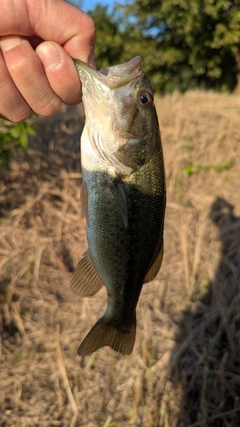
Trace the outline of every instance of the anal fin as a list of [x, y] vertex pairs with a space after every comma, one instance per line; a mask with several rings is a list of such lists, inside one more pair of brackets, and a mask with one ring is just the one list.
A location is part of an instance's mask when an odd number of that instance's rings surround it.
[[77, 265], [70, 282], [70, 286], [73, 291], [82, 296], [89, 296], [93, 295], [99, 291], [103, 285], [103, 283], [98, 274], [92, 262], [90, 254], [88, 250], [87, 250]]

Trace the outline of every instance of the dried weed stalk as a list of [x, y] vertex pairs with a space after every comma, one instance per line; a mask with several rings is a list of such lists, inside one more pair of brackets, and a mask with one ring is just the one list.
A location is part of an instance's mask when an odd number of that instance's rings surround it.
[[106, 297], [104, 288], [93, 298], [80, 300], [70, 296], [68, 285], [71, 274], [86, 247], [85, 229], [80, 210], [80, 193], [81, 173], [79, 165], [79, 137], [83, 124], [82, 113], [75, 109], [66, 109], [50, 120], [36, 119], [37, 137], [31, 141], [28, 156], [16, 159], [10, 171], [0, 171], [0, 290], [1, 312], [0, 373], [0, 424], [5, 427], [19, 426], [102, 427], [134, 426], [155, 427], [239, 427], [240, 411], [240, 313], [240, 197], [239, 190], [240, 154], [240, 97], [193, 91], [182, 96], [175, 94], [156, 100], [160, 120], [165, 155], [168, 195], [165, 230], [165, 254], [162, 268], [156, 280], [144, 286], [138, 306], [138, 325], [136, 342], [132, 356], [123, 357], [106, 348], [100, 350], [84, 361], [76, 355], [79, 343], [95, 320], [105, 309]]

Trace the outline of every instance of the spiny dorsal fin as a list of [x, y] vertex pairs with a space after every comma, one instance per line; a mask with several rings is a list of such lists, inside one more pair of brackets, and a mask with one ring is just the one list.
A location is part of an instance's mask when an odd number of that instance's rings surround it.
[[145, 278], [144, 283], [146, 283], [152, 281], [156, 276], [160, 268], [162, 263], [164, 250], [164, 247], [163, 242], [162, 244], [159, 251], [156, 256]]
[[92, 262], [91, 257], [88, 250], [84, 254], [82, 258], [79, 262], [73, 274], [72, 278], [70, 282], [70, 286], [73, 291], [82, 296], [89, 296], [93, 295], [99, 291], [103, 285], [103, 283], [100, 278]]
[[92, 353], [98, 349], [104, 346], [110, 346], [114, 350], [123, 354], [129, 355], [132, 351], [135, 340], [136, 328], [136, 316], [133, 320], [132, 324], [127, 326], [123, 325], [120, 327], [116, 327], [110, 324], [108, 324], [106, 319], [104, 316], [100, 318], [90, 331], [83, 341], [79, 347], [78, 352], [79, 355], [84, 356], [88, 355]]

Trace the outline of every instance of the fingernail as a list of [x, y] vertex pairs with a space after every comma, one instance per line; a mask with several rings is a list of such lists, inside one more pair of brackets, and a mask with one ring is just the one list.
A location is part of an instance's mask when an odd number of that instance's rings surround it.
[[23, 43], [23, 39], [19, 37], [13, 36], [4, 36], [6, 37], [1, 37], [0, 44], [2, 52], [5, 52], [14, 48], [22, 44]]
[[88, 58], [88, 63], [92, 68], [96, 69], [96, 64], [95, 63], [94, 56], [93, 55]]
[[48, 42], [47, 44], [46, 42], [41, 44], [37, 47], [36, 51], [42, 62], [45, 68], [49, 70], [55, 70], [59, 68], [62, 64], [62, 56], [60, 51], [56, 45], [56, 44]]

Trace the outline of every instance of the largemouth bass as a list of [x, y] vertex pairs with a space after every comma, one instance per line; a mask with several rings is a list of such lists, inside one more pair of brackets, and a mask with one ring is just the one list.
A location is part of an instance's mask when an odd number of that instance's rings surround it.
[[105, 284], [107, 291], [107, 310], [92, 328], [79, 347], [78, 354], [84, 356], [104, 346], [108, 346], [123, 354], [131, 354], [134, 345], [136, 329], [136, 308], [143, 283], [150, 281], [155, 277], [161, 265], [163, 254], [163, 234], [166, 197], [163, 155], [158, 121], [153, 99], [152, 87], [146, 75], [141, 69], [141, 57], [136, 57], [126, 63], [97, 71], [80, 61], [74, 60], [83, 86], [83, 101], [86, 117], [85, 125], [81, 139], [82, 184], [81, 193], [82, 213], [86, 218], [88, 249], [78, 264], [71, 281], [71, 288], [80, 295], [85, 296], [93, 295]]

